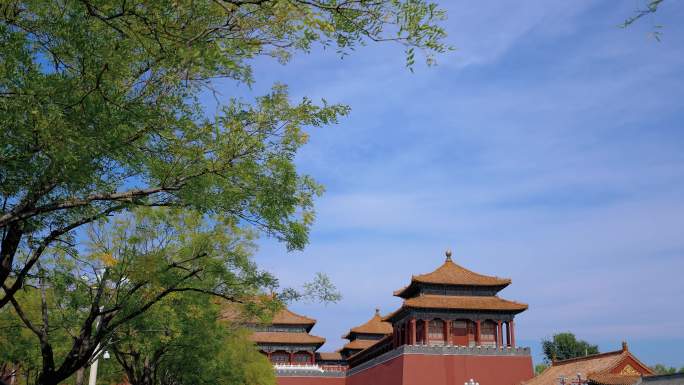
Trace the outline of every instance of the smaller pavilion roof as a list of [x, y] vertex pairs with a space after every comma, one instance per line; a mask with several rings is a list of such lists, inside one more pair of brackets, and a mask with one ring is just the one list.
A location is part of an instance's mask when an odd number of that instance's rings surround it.
[[318, 352], [317, 355], [319, 360], [328, 361], [339, 361], [344, 360], [340, 352]]
[[597, 374], [591, 374], [587, 377], [591, 384], [602, 385], [633, 385], [638, 384], [642, 377], [638, 375], [627, 375], [613, 374], [599, 373]]
[[643, 375], [653, 375], [652, 370], [638, 360], [627, 348], [627, 344], [625, 342], [620, 350], [553, 362], [551, 366], [535, 377], [523, 383], [523, 385], [557, 385], [560, 377], [564, 377], [569, 381], [576, 377], [578, 373], [595, 384], [606, 385], [629, 385], [636, 384]]
[[380, 314], [379, 309], [376, 309], [373, 317], [365, 323], [350, 329], [350, 331], [341, 338], [350, 339], [351, 334], [355, 333], [358, 334], [366, 334], [385, 335], [393, 333], [393, 327], [389, 322], [383, 321], [383, 318]]
[[273, 316], [272, 324], [277, 325], [315, 325], [316, 320], [293, 312], [286, 308], [283, 308]]
[[350, 350], [362, 350], [367, 348], [376, 344], [379, 340], [370, 340], [360, 339], [356, 339], [352, 341], [344, 345], [344, 346], [341, 350], [347, 349]]
[[[316, 320], [296, 313], [285, 307], [276, 312], [269, 324], [276, 325], [305, 326], [307, 331], [310, 331], [316, 323]], [[255, 317], [246, 313], [240, 304], [226, 302], [222, 304], [220, 319], [227, 321], [248, 324], [259, 324], [263, 323]]]
[[410, 284], [403, 288], [394, 292], [394, 295], [406, 298], [417, 284], [435, 284], [461, 286], [505, 287], [511, 283], [510, 279], [484, 275], [469, 270], [453, 262], [451, 258], [451, 252], [448, 250], [446, 260], [442, 265], [432, 272], [424, 274], [412, 276]]
[[249, 337], [253, 341], [262, 344], [266, 343], [281, 344], [296, 344], [321, 345], [325, 342], [325, 338], [301, 332], [255, 332]]
[[502, 311], [518, 313], [527, 309], [529, 305], [522, 303], [502, 299], [497, 296], [452, 296], [430, 295], [423, 295], [405, 299], [402, 307], [384, 318], [385, 321], [390, 320], [404, 308], [413, 308], [455, 310], [471, 310], [494, 311]]

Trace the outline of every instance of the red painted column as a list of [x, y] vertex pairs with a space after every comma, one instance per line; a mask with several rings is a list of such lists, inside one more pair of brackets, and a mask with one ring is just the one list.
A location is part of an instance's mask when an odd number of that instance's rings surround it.
[[514, 321], [512, 320], [510, 321], [511, 333], [511, 347], [515, 347], [515, 332]]
[[511, 346], [511, 330], [510, 321], [506, 322], [506, 346]]
[[270, 352], [266, 352], [268, 360], [272, 363], [271, 356], [272, 353]]
[[445, 345], [449, 345], [451, 342], [451, 321], [449, 320], [445, 320], [444, 323], [444, 341]]
[[423, 341], [425, 345], [429, 345], [428, 331], [429, 321], [427, 320], [423, 320], [423, 333], [424, 341]]
[[481, 345], [481, 322], [482, 321], [478, 320], [476, 322], [476, 331], [475, 335], [476, 345], [477, 346]]
[[289, 362], [290, 364], [294, 364], [294, 354], [295, 353], [291, 352], [289, 354]]
[[416, 320], [415, 318], [411, 318], [410, 323], [410, 339], [409, 343], [412, 345], [415, 345], [416, 343]]
[[311, 356], [310, 364], [313, 365], [315, 364], [315, 355], [312, 351], [311, 354], [310, 352]]
[[409, 336], [408, 334], [409, 330], [407, 323], [406, 322], [401, 325], [401, 343], [400, 341], [399, 345], [404, 345], [408, 344]]
[[502, 347], [503, 343], [503, 338], [502, 333], [503, 335], [503, 330], [502, 321], [499, 320], [497, 323], [497, 347], [500, 348]]

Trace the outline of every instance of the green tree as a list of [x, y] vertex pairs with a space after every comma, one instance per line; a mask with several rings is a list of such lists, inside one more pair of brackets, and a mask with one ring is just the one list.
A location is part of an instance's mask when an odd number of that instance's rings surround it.
[[288, 100], [286, 86], [279, 85], [252, 104], [239, 100], [219, 100], [221, 114], [215, 117], [203, 114], [198, 95], [212, 88], [212, 80], [222, 78], [252, 84], [251, 60], [258, 56], [271, 56], [284, 63], [297, 51], [307, 52], [317, 43], [337, 48], [341, 55], [368, 41], [395, 41], [405, 46], [407, 66], [415, 64], [414, 48], [424, 52], [430, 64], [434, 54], [445, 50], [443, 29], [437, 24], [445, 14], [428, 0], [213, 0], [69, 0], [50, 2], [35, 0], [7, 0], [0, 2], [0, 130], [0, 306], [8, 304], [47, 249], [56, 243], [69, 242], [74, 230], [108, 215], [140, 206], [172, 206], [189, 208], [242, 221], [284, 241], [289, 248], [300, 249], [306, 244], [308, 229], [313, 220], [313, 199], [323, 189], [309, 177], [298, 173], [292, 159], [307, 139], [306, 129], [334, 123], [349, 110], [345, 105], [314, 104], [308, 99], [292, 105]]
[[[164, 208], [140, 208], [132, 215], [125, 215], [89, 228], [89, 242], [79, 247], [66, 245], [52, 249], [42, 262], [52, 268], [39, 270], [35, 278], [28, 278], [29, 286], [11, 298], [14, 312], [28, 330], [33, 333], [40, 356], [40, 372], [37, 383], [41, 385], [56, 385], [73, 375], [77, 370], [90, 364], [91, 360], [110, 344], [118, 331], [125, 330], [128, 323], [139, 321], [140, 316], [164, 304], [165, 300], [184, 293], [196, 293], [238, 303], [264, 292], [276, 292], [279, 283], [273, 276], [259, 270], [250, 257], [253, 251], [253, 232], [244, 230], [238, 224], [220, 216], [209, 216], [188, 210]], [[306, 294], [289, 289], [268, 301], [261, 301], [248, 309], [258, 316], [267, 317], [280, 307], [280, 300]], [[328, 281], [309, 286], [317, 289], [312, 294], [334, 299], [338, 296], [325, 291], [322, 286], [333, 289]], [[185, 318], [175, 324], [190, 323], [193, 319]]]
[[[626, 28], [630, 26], [645, 16], [655, 14], [659, 9], [664, 1], [665, 0], [648, 0], [646, 8], [642, 9], [637, 9], [634, 15], [626, 19], [619, 27]], [[662, 35], [662, 31], [663, 26], [658, 24], [653, 24], [653, 31], [649, 34], [660, 43]]]
[[535, 368], [535, 375], [538, 375], [545, 371], [548, 367], [548, 365], [543, 363], [542, 363], [535, 365], [534, 370]]
[[551, 362], [554, 360], [562, 360], [599, 353], [598, 346], [594, 345], [582, 340], [577, 340], [574, 334], [569, 332], [554, 334], [552, 338], [542, 340], [542, 348], [547, 362]]
[[124, 370], [128, 381], [133, 385], [173, 384], [177, 385], [250, 384], [259, 385], [274, 384], [275, 380], [271, 364], [267, 360], [248, 339], [248, 331], [227, 323], [219, 321], [220, 305], [210, 297], [195, 293], [183, 293], [170, 296], [145, 314], [115, 332], [112, 338], [113, 342], [108, 346]]
[[651, 367], [651, 368], [655, 373], [660, 375], [667, 374], [674, 374], [678, 372], [676, 368], [674, 367], [669, 367], [662, 364], [657, 364]]
[[40, 370], [40, 352], [38, 346], [35, 341], [35, 336], [27, 329], [24, 326], [14, 313], [12, 307], [6, 307], [0, 310], [0, 379], [10, 383], [12, 379], [19, 380], [23, 376], [27, 377], [27, 381], [34, 378]]
[[656, 13], [664, 1], [665, 0], [649, 0], [647, 5], [645, 9], [640, 9], [636, 10], [635, 15], [632, 16], [625, 20], [623, 24], [621, 25], [623, 28], [627, 27], [631, 25], [643, 17], [652, 14]]

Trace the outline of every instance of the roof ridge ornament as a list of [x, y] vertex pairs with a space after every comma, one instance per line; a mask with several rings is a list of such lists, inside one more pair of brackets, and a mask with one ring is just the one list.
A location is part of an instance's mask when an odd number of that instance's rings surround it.
[[447, 248], [445, 252], [446, 258], [446, 262], [452, 262], [452, 253], [451, 249]]

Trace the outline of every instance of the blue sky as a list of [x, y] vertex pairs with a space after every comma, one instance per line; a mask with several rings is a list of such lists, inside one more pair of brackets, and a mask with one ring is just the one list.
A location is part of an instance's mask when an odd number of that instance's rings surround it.
[[[412, 274], [427, 273], [442, 264], [445, 248], [453, 248], [455, 262], [481, 273], [510, 277], [514, 282], [500, 296], [528, 303], [531, 308], [517, 318], [518, 343], [530, 346], [538, 360], [540, 338], [568, 330], [608, 351], [618, 349], [623, 339], [649, 365], [657, 362], [684, 367], [684, 59], [684, 4], [668, 0], [654, 17], [647, 17], [627, 30], [616, 27], [644, 1], [507, 1], [447, 2], [449, 42], [458, 50], [439, 58], [437, 68], [417, 67], [414, 74], [405, 69], [402, 49], [394, 44], [370, 45], [341, 60], [332, 50], [296, 56], [286, 67], [266, 59], [255, 62], [256, 85], [249, 92], [232, 84], [221, 84], [222, 95], [264, 94], [275, 81], [288, 84], [294, 99], [306, 96], [350, 105], [353, 112], [338, 125], [311, 131], [311, 140], [298, 157], [299, 168], [325, 185], [328, 191], [317, 201], [317, 218], [308, 247], [302, 252], [287, 253], [283, 245], [268, 239], [261, 239], [257, 262], [278, 276], [284, 285], [299, 285], [319, 271], [328, 273], [345, 297], [338, 304], [294, 304], [291, 308], [319, 320], [312, 333], [328, 338], [323, 350], [339, 349], [344, 331], [367, 320], [378, 306], [385, 314], [401, 305], [391, 292], [407, 284]], [[664, 25], [661, 43], [648, 35], [658, 23]]]

